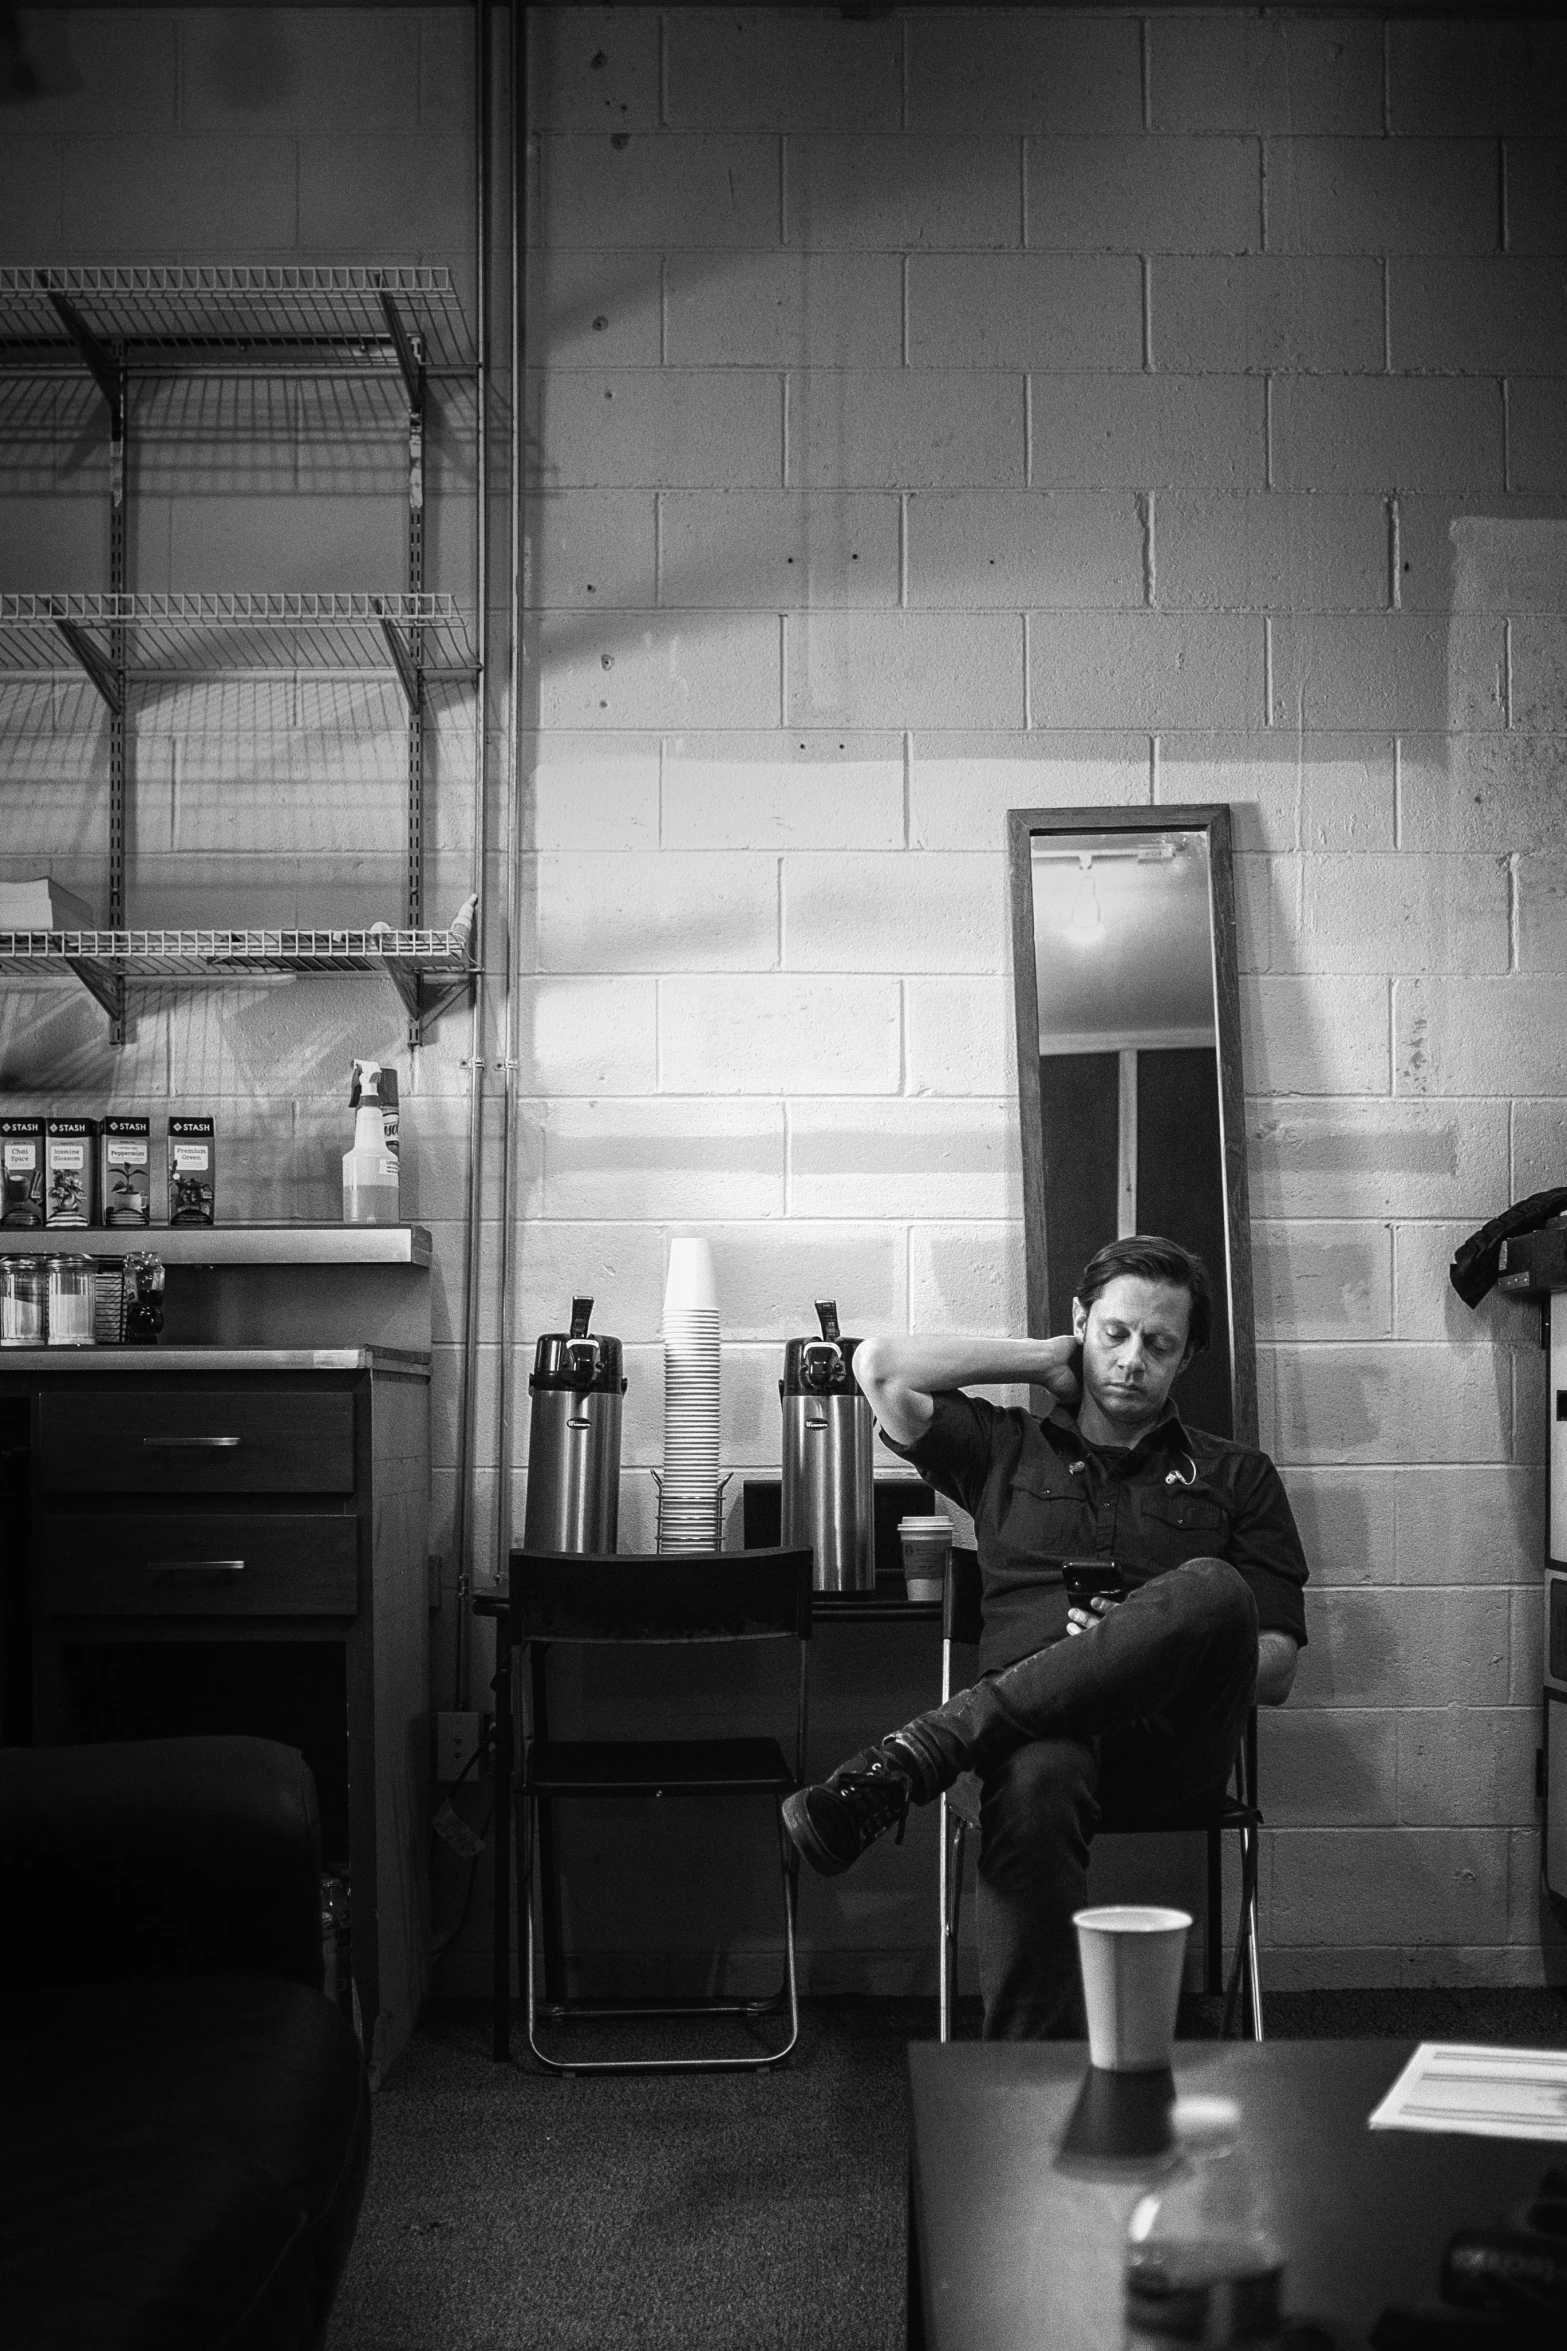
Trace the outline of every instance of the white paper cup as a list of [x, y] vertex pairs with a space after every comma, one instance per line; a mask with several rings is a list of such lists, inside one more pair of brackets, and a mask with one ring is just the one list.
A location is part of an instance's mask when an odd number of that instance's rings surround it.
[[1189, 1914], [1172, 1908], [1125, 1905], [1082, 1910], [1075, 1915], [1092, 2065], [1103, 2070], [1121, 2073], [1153, 2072], [1168, 2068], [1182, 1977], [1186, 1937], [1192, 1923]]
[[670, 1243], [664, 1306], [666, 1323], [674, 1316], [684, 1313], [717, 1317], [718, 1302], [714, 1267], [710, 1243], [704, 1238], [675, 1238]]
[[944, 1516], [927, 1514], [906, 1517], [898, 1522], [907, 1593], [911, 1601], [940, 1601], [951, 1552], [954, 1531], [952, 1522]]

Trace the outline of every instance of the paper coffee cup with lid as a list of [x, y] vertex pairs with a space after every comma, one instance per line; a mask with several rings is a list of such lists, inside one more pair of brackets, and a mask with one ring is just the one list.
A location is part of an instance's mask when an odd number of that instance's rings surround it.
[[954, 1530], [951, 1520], [941, 1515], [905, 1516], [898, 1524], [908, 1598], [917, 1601], [940, 1601], [951, 1553]]

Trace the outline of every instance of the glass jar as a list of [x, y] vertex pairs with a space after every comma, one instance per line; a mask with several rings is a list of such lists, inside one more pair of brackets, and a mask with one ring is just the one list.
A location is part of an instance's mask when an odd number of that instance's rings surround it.
[[47, 1259], [47, 1345], [52, 1346], [94, 1345], [94, 1319], [96, 1276], [94, 1261], [89, 1256], [55, 1255]]
[[45, 1304], [47, 1281], [45, 1261], [40, 1257], [18, 1255], [0, 1258], [0, 1346], [42, 1346], [45, 1341]]

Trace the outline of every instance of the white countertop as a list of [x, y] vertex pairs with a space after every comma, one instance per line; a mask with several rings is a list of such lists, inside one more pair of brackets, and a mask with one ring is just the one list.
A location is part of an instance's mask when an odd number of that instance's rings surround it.
[[374, 1346], [321, 1348], [205, 1346], [92, 1346], [0, 1347], [0, 1375], [9, 1370], [64, 1372], [350, 1372], [363, 1370], [429, 1379], [430, 1356], [414, 1351]]

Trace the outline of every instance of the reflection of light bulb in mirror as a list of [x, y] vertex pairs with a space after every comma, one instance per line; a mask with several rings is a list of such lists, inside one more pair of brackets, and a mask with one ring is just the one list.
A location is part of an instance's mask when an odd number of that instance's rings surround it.
[[1089, 859], [1080, 859], [1082, 873], [1064, 935], [1083, 946], [1096, 943], [1103, 937], [1104, 927], [1103, 917], [1091, 875]]

